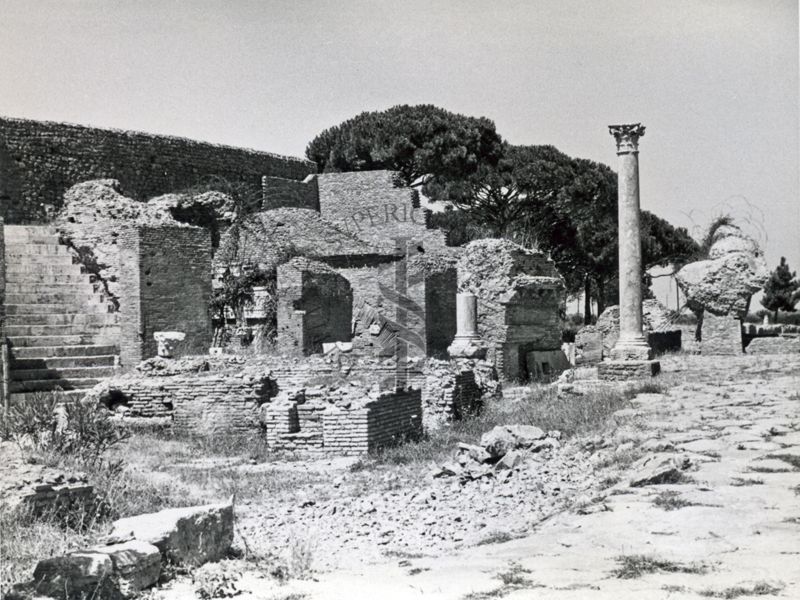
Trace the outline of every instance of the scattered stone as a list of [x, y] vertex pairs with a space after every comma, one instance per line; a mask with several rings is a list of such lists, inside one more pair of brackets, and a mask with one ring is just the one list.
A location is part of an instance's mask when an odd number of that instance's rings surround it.
[[691, 465], [689, 459], [674, 454], [660, 453], [644, 457], [634, 463], [631, 467], [632, 474], [629, 480], [630, 487], [638, 487], [676, 482], [680, 479], [682, 472]]
[[496, 426], [491, 431], [484, 433], [481, 437], [480, 443], [491, 456], [495, 458], [500, 458], [516, 446], [516, 438], [506, 427], [500, 426]]
[[158, 547], [136, 539], [128, 542], [93, 548], [94, 551], [108, 555], [112, 563], [114, 579], [118, 590], [124, 597], [133, 597], [140, 591], [156, 584], [159, 578], [161, 570], [161, 557]]

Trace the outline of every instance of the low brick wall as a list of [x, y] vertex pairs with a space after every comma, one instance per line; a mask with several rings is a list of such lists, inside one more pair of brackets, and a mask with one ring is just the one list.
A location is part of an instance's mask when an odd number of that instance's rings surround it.
[[630, 379], [646, 379], [660, 374], [660, 363], [657, 361], [604, 361], [598, 364], [598, 378], [603, 381], [626, 381]]
[[388, 393], [358, 409], [350, 410], [332, 407], [323, 414], [323, 444], [326, 451], [337, 454], [363, 454], [407, 440], [418, 438], [422, 433], [422, 405], [421, 392], [417, 390], [410, 390], [402, 392]]
[[173, 417], [173, 427], [177, 432], [202, 434], [217, 431], [241, 433], [260, 428], [258, 408], [277, 393], [275, 381], [267, 377], [222, 375], [185, 375], [170, 377], [141, 377], [121, 378], [108, 383], [108, 401], [111, 407], [122, 404], [127, 407], [126, 417]]

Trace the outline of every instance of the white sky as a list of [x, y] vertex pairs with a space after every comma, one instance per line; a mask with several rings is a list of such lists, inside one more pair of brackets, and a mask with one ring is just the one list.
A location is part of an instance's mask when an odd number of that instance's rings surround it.
[[640, 146], [642, 206], [680, 226], [701, 226], [726, 207], [750, 220], [762, 239], [771, 269], [785, 254], [792, 268], [800, 270], [800, 212], [798, 92], [798, 7], [796, 0], [562, 0], [292, 1], [130, 0], [126, 2], [76, 0], [0, 0], [0, 114], [165, 133], [300, 156], [316, 133], [364, 110], [382, 109], [400, 103], [432, 103], [456, 112], [491, 117], [504, 137], [516, 144], [552, 144], [569, 154], [605, 162], [616, 168], [614, 144], [605, 127], [610, 123], [640, 121], [648, 128]]

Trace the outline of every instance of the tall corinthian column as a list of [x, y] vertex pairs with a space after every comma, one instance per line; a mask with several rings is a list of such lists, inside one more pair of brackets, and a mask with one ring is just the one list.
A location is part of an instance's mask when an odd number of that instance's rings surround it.
[[638, 150], [638, 139], [644, 135], [645, 127], [638, 123], [608, 126], [615, 139], [619, 158], [618, 194], [619, 270], [619, 296], [620, 330], [619, 338], [611, 352], [611, 360], [648, 360], [652, 358], [652, 352], [642, 332], [642, 293], [641, 289], [642, 271], [640, 225]]

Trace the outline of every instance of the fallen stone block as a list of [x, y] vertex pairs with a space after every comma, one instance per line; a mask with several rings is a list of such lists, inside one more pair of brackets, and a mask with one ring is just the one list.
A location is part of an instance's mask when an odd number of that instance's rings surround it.
[[518, 451], [512, 450], [507, 453], [496, 463], [495, 468], [497, 470], [511, 470], [518, 466], [523, 460], [522, 454]]
[[33, 575], [33, 590], [37, 595], [66, 600], [89, 598], [111, 599], [121, 597], [113, 582], [113, 562], [107, 553], [89, 550], [43, 560], [36, 565]]
[[517, 447], [527, 448], [533, 446], [537, 441], [546, 437], [546, 433], [541, 429], [535, 426], [527, 425], [513, 425], [511, 426], [507, 426], [506, 428], [514, 438]]
[[492, 455], [480, 446], [463, 443], [459, 443], [459, 454], [463, 456], [464, 455], [475, 462], [482, 463], [486, 462], [492, 459]]
[[629, 481], [630, 487], [638, 487], [676, 482], [680, 480], [682, 472], [691, 465], [691, 461], [684, 457], [671, 454], [660, 453], [644, 457], [632, 465], [632, 474]]
[[133, 540], [128, 542], [93, 548], [92, 550], [108, 555], [112, 562], [114, 582], [121, 595], [127, 598], [133, 597], [140, 591], [156, 584], [161, 572], [161, 555], [158, 547], [143, 541]]
[[480, 444], [493, 458], [499, 458], [516, 447], [516, 437], [505, 427], [497, 426], [485, 433], [481, 437]]
[[233, 541], [233, 505], [232, 500], [227, 503], [168, 509], [158, 512], [121, 519], [114, 522], [108, 538], [109, 542], [119, 542], [134, 539], [152, 544], [158, 548], [164, 560], [181, 565], [197, 566], [206, 562], [218, 560], [225, 556]]

